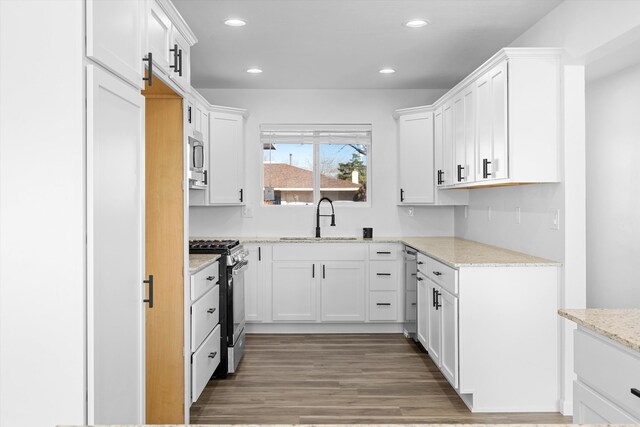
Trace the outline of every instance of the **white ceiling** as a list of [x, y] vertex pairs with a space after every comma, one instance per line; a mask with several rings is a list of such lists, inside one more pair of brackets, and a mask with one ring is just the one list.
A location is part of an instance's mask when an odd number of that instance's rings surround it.
[[[561, 2], [561, 0], [172, 0], [200, 41], [192, 49], [192, 85], [197, 88], [324, 89], [445, 89], [453, 86], [502, 47], [506, 46]], [[426, 28], [406, 28], [402, 23], [414, 18], [424, 18], [432, 22]], [[234, 28], [222, 24], [227, 18], [241, 18], [247, 21], [247, 26]], [[250, 75], [244, 71], [252, 66], [265, 70], [261, 75]], [[378, 69], [391, 66], [398, 72], [390, 75], [379, 74]]]

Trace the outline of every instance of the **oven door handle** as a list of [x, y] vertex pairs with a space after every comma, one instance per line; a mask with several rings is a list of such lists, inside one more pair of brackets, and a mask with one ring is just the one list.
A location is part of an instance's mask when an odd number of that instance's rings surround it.
[[248, 269], [248, 266], [249, 262], [245, 260], [246, 261], [243, 261], [234, 266], [232, 270], [233, 271], [233, 275], [237, 275], [244, 271]]

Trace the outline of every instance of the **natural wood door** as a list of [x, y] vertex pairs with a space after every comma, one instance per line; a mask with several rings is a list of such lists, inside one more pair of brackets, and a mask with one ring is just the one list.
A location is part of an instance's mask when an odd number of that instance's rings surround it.
[[137, 90], [101, 68], [89, 65], [87, 69], [87, 358], [88, 424], [140, 424], [145, 422], [144, 404], [145, 386], [144, 380], [145, 322], [143, 305], [144, 293], [144, 173], [144, 99]]
[[154, 79], [152, 87], [145, 90], [146, 108], [146, 274], [153, 274], [155, 279], [154, 308], [147, 308], [146, 350], [146, 407], [147, 413], [146, 424], [183, 424], [185, 411], [184, 345], [184, 215], [183, 174], [183, 118], [182, 99], [158, 79]]

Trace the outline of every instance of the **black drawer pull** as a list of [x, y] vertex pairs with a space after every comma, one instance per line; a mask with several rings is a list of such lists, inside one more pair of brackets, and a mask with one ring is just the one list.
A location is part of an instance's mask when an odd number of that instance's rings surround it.
[[414, 302], [415, 303], [410, 304], [413, 306], [416, 306], [418, 304]]
[[213, 281], [215, 278], [215, 276], [209, 276], [205, 279], [208, 281]]
[[424, 263], [425, 262], [419, 261], [417, 261], [417, 265], [423, 265]]
[[210, 353], [208, 357], [211, 358], [215, 358], [217, 354], [217, 352], [213, 352], [211, 353]]
[[377, 276], [389, 276], [392, 274], [388, 273], [377, 273]]
[[386, 254], [390, 255], [392, 253], [389, 251], [377, 251], [377, 254], [383, 254], [388, 255]]
[[630, 390], [631, 394], [635, 395], [635, 396], [640, 398], [640, 390], [639, 390], [636, 388], [631, 388]]
[[388, 303], [378, 303], [375, 305], [382, 306], [389, 306], [392, 304]]
[[436, 276], [441, 276], [442, 274], [443, 273], [436, 271], [431, 272]]
[[210, 308], [212, 309], [208, 309], [207, 312], [208, 313], [213, 314], [216, 310], [216, 308]]
[[424, 279], [420, 277], [417, 277], [418, 282], [419, 281], [423, 281]]

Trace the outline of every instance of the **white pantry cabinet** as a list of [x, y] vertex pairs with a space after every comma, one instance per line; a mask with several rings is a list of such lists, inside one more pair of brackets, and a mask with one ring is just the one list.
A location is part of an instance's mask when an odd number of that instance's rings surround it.
[[145, 0], [117, 1], [86, 0], [86, 52], [87, 56], [122, 78], [138, 89], [144, 88], [143, 74], [144, 70], [142, 58], [147, 54], [143, 52], [143, 34], [146, 30], [143, 26], [145, 21]]
[[398, 111], [398, 146], [399, 156], [398, 171], [399, 191], [398, 195], [400, 204], [414, 205], [419, 204], [431, 204], [435, 202], [433, 164], [434, 166], [433, 113], [429, 110], [417, 108], [411, 111]]
[[215, 107], [209, 111], [209, 154], [208, 158], [209, 182], [214, 184], [208, 185], [208, 205], [243, 205], [246, 199], [244, 177], [244, 122], [245, 110], [221, 107]]
[[365, 263], [361, 261], [334, 261], [319, 263], [322, 271], [320, 286], [321, 298], [321, 321], [360, 322], [365, 321]]

